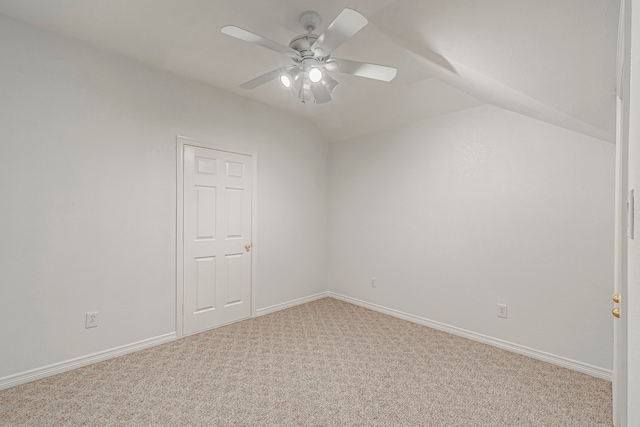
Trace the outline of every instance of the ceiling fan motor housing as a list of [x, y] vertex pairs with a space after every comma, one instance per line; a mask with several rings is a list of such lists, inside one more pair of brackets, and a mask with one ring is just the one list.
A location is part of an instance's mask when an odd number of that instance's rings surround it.
[[317, 12], [311, 11], [305, 11], [299, 17], [300, 23], [307, 33], [299, 35], [293, 38], [289, 44], [290, 48], [300, 53], [301, 59], [300, 61], [295, 61], [301, 63], [306, 59], [314, 57], [314, 53], [311, 48], [319, 37], [319, 36], [313, 33], [317, 28], [321, 21], [321, 17]]
[[[300, 53], [301, 59], [310, 58], [314, 57], [314, 53], [312, 52], [311, 47], [315, 42], [318, 38], [318, 36], [314, 34], [309, 33], [307, 34], [302, 34], [293, 38], [289, 45], [290, 48]], [[292, 59], [297, 62], [295, 58]]]

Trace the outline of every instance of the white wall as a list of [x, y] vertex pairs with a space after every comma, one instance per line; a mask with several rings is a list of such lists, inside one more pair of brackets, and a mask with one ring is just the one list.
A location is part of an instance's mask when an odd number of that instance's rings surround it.
[[[402, 129], [360, 138], [332, 148], [330, 168], [329, 259], [329, 288], [333, 292], [523, 346], [607, 370], [612, 369], [612, 324], [610, 295], [613, 288], [614, 177], [615, 151], [611, 144], [491, 106], [484, 106], [407, 125]], [[496, 317], [496, 303], [508, 304], [508, 320]], [[377, 288], [369, 288], [369, 277], [377, 277]]]
[[[170, 333], [175, 331], [176, 209], [176, 135], [182, 135], [223, 146], [259, 153], [258, 243], [259, 247], [257, 307], [261, 308], [326, 291], [327, 258], [326, 254], [328, 146], [312, 125], [266, 106], [174, 76], [21, 23], [0, 15], [0, 219], [0, 379], [9, 375]], [[99, 328], [85, 330], [84, 317], [87, 311], [99, 311]]]

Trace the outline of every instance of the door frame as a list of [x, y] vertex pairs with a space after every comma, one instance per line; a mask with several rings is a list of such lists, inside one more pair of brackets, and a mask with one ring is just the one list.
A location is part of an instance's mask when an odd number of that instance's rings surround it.
[[184, 337], [183, 327], [184, 263], [184, 175], [184, 146], [191, 146], [249, 156], [251, 157], [252, 179], [251, 239], [252, 244], [251, 251], [251, 294], [250, 303], [251, 311], [250, 318], [256, 317], [257, 311], [255, 300], [258, 279], [257, 272], [257, 263], [259, 247], [257, 243], [257, 165], [258, 153], [245, 151], [217, 145], [178, 135], [176, 141], [177, 166], [176, 171], [176, 237], [176, 334], [177, 339]]
[[[627, 322], [628, 318], [627, 291], [628, 284], [627, 267], [628, 252], [627, 247], [627, 235], [628, 213], [626, 208], [628, 191], [627, 168], [626, 164], [628, 157], [627, 141], [624, 137], [625, 131], [623, 126], [618, 126], [620, 135], [616, 142], [616, 188], [614, 264], [614, 286], [613, 293], [621, 295], [621, 303], [612, 305], [622, 308], [622, 316], [618, 319], [614, 319], [613, 338], [613, 367], [612, 390], [614, 426], [619, 427], [626, 426], [628, 406], [627, 393], [628, 386], [627, 381], [627, 360], [628, 356], [627, 339]], [[628, 121], [628, 114], [623, 113], [625, 109], [622, 101], [618, 99], [618, 120]]]
[[630, 8], [631, 4], [629, 0], [621, 0], [620, 4], [617, 49], [616, 92], [616, 186], [614, 266], [614, 293], [620, 294], [622, 299], [620, 305], [622, 316], [618, 319], [614, 319], [613, 338], [613, 373], [612, 384], [613, 422], [616, 427], [627, 426], [628, 414], [628, 311], [627, 291], [628, 285], [627, 263], [628, 257], [627, 230], [628, 220], [627, 204], [628, 190], [628, 167], [630, 74], [630, 33], [631, 23]]

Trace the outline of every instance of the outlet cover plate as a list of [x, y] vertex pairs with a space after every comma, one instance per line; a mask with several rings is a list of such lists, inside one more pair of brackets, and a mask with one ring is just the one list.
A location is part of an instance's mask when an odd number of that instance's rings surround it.
[[87, 312], [86, 315], [85, 327], [86, 329], [90, 328], [94, 328], [98, 326], [98, 312]]

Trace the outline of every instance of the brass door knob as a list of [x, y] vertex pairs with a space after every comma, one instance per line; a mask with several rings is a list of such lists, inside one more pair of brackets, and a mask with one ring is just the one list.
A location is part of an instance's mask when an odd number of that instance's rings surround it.
[[612, 294], [612, 298], [613, 302], [618, 303], [620, 303], [621, 299], [621, 295], [618, 293], [613, 295]]
[[249, 251], [252, 245], [250, 244], [245, 244], [244, 247], [246, 251]]
[[612, 310], [612, 315], [617, 318], [620, 318], [621, 313], [620, 311], [620, 307], [617, 307]]

